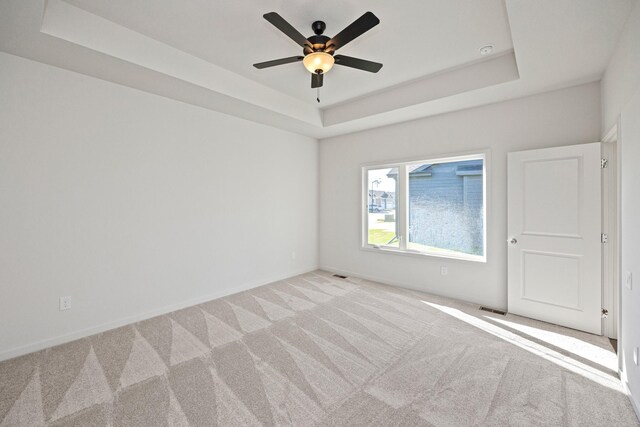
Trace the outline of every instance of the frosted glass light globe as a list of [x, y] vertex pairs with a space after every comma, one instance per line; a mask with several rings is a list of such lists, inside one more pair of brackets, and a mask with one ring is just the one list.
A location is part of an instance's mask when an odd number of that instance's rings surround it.
[[308, 54], [304, 57], [303, 62], [308, 71], [315, 74], [317, 70], [321, 70], [323, 74], [329, 71], [333, 67], [335, 60], [333, 56], [327, 53], [323, 52], [316, 52]]

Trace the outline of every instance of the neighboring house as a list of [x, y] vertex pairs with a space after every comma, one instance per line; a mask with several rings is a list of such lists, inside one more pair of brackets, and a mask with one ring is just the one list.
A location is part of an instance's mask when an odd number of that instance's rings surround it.
[[383, 210], [390, 210], [395, 209], [395, 193], [377, 190], [369, 190], [369, 204], [374, 207]]
[[[473, 254], [482, 255], [483, 249], [483, 168], [482, 159], [436, 164], [423, 164], [409, 172], [409, 242]], [[391, 174], [388, 176], [395, 179], [395, 175]]]

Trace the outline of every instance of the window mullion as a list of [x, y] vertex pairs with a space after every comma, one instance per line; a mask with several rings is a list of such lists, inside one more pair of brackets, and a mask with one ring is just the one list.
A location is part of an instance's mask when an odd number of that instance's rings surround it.
[[398, 214], [397, 220], [399, 224], [400, 236], [399, 246], [400, 250], [407, 250], [408, 232], [408, 189], [407, 168], [405, 164], [400, 165], [398, 173], [399, 177], [399, 201], [400, 208]]

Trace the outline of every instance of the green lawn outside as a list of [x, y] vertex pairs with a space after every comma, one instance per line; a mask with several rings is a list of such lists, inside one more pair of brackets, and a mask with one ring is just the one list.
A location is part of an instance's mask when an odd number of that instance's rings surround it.
[[392, 240], [395, 236], [395, 232], [391, 231], [376, 229], [369, 229], [368, 238], [368, 243], [375, 245], [385, 245]]

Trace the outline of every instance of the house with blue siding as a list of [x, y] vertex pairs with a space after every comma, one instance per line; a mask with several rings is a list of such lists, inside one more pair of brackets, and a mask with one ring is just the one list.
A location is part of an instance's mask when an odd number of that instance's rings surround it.
[[425, 246], [483, 256], [484, 219], [483, 214], [483, 159], [465, 161], [418, 165], [409, 171], [409, 235], [408, 246], [418, 249]]

